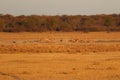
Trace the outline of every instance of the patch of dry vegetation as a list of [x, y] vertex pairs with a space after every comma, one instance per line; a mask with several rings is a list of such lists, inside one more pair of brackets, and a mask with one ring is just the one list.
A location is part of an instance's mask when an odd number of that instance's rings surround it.
[[36, 33], [28, 33], [24, 32], [26, 33], [0, 33], [0, 80], [89, 80], [120, 80], [120, 32], [109, 33], [103, 32], [82, 33], [80, 32], [63, 32], [55, 33], [57, 32]]
[[0, 33], [1, 34], [0, 37], [1, 37], [0, 42], [0, 53], [32, 53], [30, 52], [37, 53], [72, 53], [89, 52], [116, 52], [120, 51], [120, 43], [119, 32], [115, 33], [96, 32], [94, 33], [75, 33], [77, 32], [63, 33], [50, 32], [46, 33]]
[[1, 59], [0, 62], [0, 80], [75, 80], [97, 80], [119, 80], [120, 78], [120, 53], [118, 52], [104, 52], [97, 54], [99, 53], [89, 53], [88, 51], [88, 54], [71, 54], [59, 53], [61, 54], [55, 53], [51, 54], [49, 53], [33, 54], [35, 53], [29, 54], [0, 54]]
[[24, 53], [28, 53], [26, 52], [30, 53], [32, 52], [35, 53], [66, 53], [64, 52], [70, 53], [74, 53], [89, 52], [116, 52], [120, 51], [120, 44], [86, 44], [88, 45], [84, 44], [80, 45], [81, 44], [68, 44], [64, 45], [52, 44], [22, 44], [20, 45], [1, 45], [0, 48], [0, 52], [3, 53], [1, 52], [6, 53], [4, 52], [11, 53], [18, 53], [16, 52], [21, 53], [19, 52]]

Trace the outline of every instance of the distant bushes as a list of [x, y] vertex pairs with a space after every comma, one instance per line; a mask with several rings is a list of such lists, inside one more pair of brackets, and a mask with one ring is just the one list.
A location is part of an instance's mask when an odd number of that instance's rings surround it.
[[120, 31], [120, 14], [104, 15], [99, 15], [83, 16], [79, 15], [73, 16], [69, 16], [65, 15], [61, 16], [39, 16], [35, 15], [27, 16], [22, 15], [20, 16], [15, 16], [17, 17], [10, 15], [4, 15], [0, 14], [0, 32], [37, 32], [54, 31], [67, 31], [65, 32], [72, 31], [82, 31], [86, 32], [97, 31]]

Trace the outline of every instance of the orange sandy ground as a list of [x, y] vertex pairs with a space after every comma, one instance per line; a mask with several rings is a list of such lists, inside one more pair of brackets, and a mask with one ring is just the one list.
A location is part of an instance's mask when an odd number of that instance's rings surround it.
[[113, 52], [107, 53], [103, 52], [105, 53], [88, 53], [83, 55], [83, 54], [78, 53], [74, 54], [56, 53], [50, 54], [52, 53], [31, 54], [0, 54], [0, 80], [120, 80], [120, 52]]
[[58, 33], [54, 32], [49, 32], [45, 33], [0, 33], [0, 80], [120, 80], [120, 32], [112, 33], [98, 32], [88, 33], [70, 32], [66, 33], [62, 32]]
[[13, 53], [17, 52], [24, 53], [32, 53], [30, 52], [37, 53], [61, 53], [65, 52], [70, 53], [74, 53], [79, 52], [77, 53], [84, 52], [113, 52], [120, 51], [120, 32], [109, 33], [103, 32], [84, 33], [78, 32], [67, 32], [69, 33], [62, 32], [58, 33], [54, 32], [47, 32], [45, 33], [0, 33], [0, 52], [3, 53]]

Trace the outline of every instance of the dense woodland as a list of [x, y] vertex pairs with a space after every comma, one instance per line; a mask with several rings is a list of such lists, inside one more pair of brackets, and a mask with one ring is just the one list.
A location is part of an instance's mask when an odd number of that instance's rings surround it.
[[26, 16], [22, 15], [20, 16], [16, 16], [8, 15], [10, 14], [4, 15], [0, 14], [0, 31], [3, 32], [37, 32], [54, 31], [63, 31], [67, 32], [72, 31], [81, 31], [85, 32], [102, 31], [120, 31], [120, 14], [102, 15], [92, 15], [88, 16], [84, 15], [80, 15], [72, 16], [74, 15], [66, 16], [68, 15], [56, 16], [44, 16], [46, 15], [40, 16], [36, 15]]

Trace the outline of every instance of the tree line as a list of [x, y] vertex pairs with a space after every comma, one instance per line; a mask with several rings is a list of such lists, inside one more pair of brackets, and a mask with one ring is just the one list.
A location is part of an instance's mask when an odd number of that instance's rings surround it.
[[0, 14], [0, 32], [37, 32], [54, 31], [63, 31], [67, 32], [72, 31], [81, 31], [85, 32], [102, 31], [120, 31], [120, 14], [116, 14], [104, 15], [106, 14], [98, 15], [89, 15], [91, 16], [83, 15], [66, 15], [58, 16], [60, 15], [52, 16], [48, 16], [44, 15], [40, 16], [36, 15], [26, 16], [23, 15], [19, 16], [13, 16], [9, 14], [3, 15], [4, 14]]

